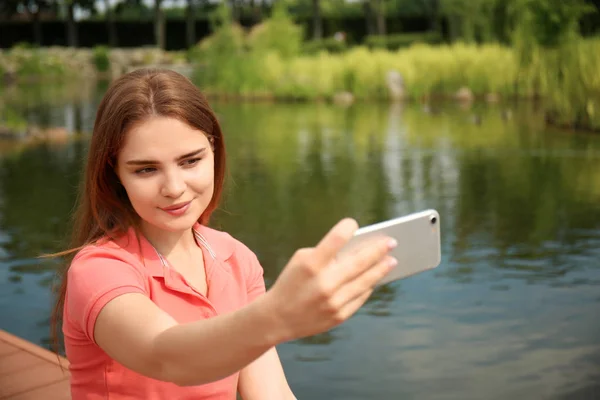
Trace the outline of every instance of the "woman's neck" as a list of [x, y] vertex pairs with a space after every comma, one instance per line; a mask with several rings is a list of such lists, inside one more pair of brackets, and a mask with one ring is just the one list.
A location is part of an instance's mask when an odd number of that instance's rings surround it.
[[197, 243], [192, 228], [182, 231], [169, 231], [161, 230], [143, 223], [141, 229], [144, 236], [161, 255], [167, 257], [173, 254], [180, 254], [189, 253], [197, 249]]

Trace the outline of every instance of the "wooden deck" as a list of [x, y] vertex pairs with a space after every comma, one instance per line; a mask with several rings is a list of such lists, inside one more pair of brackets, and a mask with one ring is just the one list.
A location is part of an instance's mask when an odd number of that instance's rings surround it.
[[0, 400], [32, 400], [36, 399], [51, 400], [66, 400], [70, 399], [68, 364], [67, 359], [61, 358], [62, 370], [55, 354], [45, 349], [0, 329]]

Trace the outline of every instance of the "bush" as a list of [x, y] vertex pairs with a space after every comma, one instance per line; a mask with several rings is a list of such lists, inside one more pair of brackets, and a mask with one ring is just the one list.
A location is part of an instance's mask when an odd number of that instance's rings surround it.
[[109, 50], [106, 46], [98, 46], [94, 48], [93, 56], [93, 60], [96, 70], [100, 72], [104, 72], [108, 71], [110, 67], [110, 63]]
[[329, 53], [340, 53], [347, 50], [347, 46], [346, 42], [337, 40], [334, 38], [327, 38], [325, 39], [317, 40], [313, 40], [305, 42], [303, 46], [303, 52], [306, 54], [315, 54], [320, 52], [325, 51]]
[[85, 72], [86, 68], [90, 63], [89, 56], [83, 53], [79, 53], [73, 49], [66, 49], [53, 47], [49, 48], [39, 48], [23, 46], [15, 46], [9, 50], [0, 53], [0, 64], [5, 71], [12, 74], [14, 73], [18, 78], [22, 77], [28, 79], [59, 79], [78, 76]]
[[13, 49], [22, 50], [30, 50], [38, 48], [38, 46], [34, 44], [27, 42], [19, 42], [15, 44], [14, 43]]
[[600, 76], [598, 72], [598, 66], [600, 62], [600, 39], [577, 39], [563, 44], [555, 49], [546, 49], [542, 55], [542, 63], [534, 72], [537, 76], [543, 95], [549, 120], [559, 125], [600, 131]]
[[63, 75], [66, 69], [63, 61], [58, 56], [41, 51], [36, 49], [28, 50], [21, 47], [16, 47], [10, 50], [10, 56], [17, 66], [16, 71], [19, 76], [36, 76], [45, 75], [49, 76], [56, 75]]
[[372, 50], [366, 47], [356, 47], [346, 52], [335, 54], [325, 52], [288, 58], [283, 57], [277, 52], [242, 52], [223, 58], [213, 57], [205, 58], [203, 67], [197, 71], [203, 88], [222, 94], [246, 96], [263, 96], [302, 99], [331, 98], [340, 91], [349, 91], [358, 98], [385, 99], [389, 95], [386, 80], [386, 73], [391, 70], [398, 71], [404, 79], [405, 91], [409, 97], [418, 98], [434, 95], [451, 96], [461, 87], [466, 86], [478, 96], [493, 92], [501, 96], [510, 96], [514, 94], [517, 78], [517, 62], [511, 49], [497, 45], [474, 45], [456, 44], [440, 46], [416, 45], [393, 52], [386, 50]]
[[4, 109], [0, 108], [0, 126], [3, 126], [17, 132], [24, 131], [27, 127], [27, 120], [19, 113], [11, 107], [6, 106]]
[[438, 44], [442, 42], [442, 39], [439, 33], [435, 32], [427, 32], [423, 33], [409, 33], [386, 35], [382, 36], [378, 35], [370, 35], [366, 37], [365, 44], [370, 48], [375, 48], [392, 50], [396, 50], [404, 47], [408, 47], [414, 44]]
[[282, 57], [287, 58], [298, 55], [301, 47], [303, 33], [302, 28], [294, 23], [287, 12], [283, 1], [275, 3], [272, 17], [265, 22], [254, 27], [248, 36], [248, 44], [251, 50], [257, 52], [278, 52]]

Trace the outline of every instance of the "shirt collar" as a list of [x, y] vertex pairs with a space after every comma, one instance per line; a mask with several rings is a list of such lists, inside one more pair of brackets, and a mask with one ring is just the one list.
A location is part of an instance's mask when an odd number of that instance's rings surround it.
[[[134, 228], [130, 227], [125, 235], [115, 241], [115, 243], [126, 250], [137, 258], [147, 269], [151, 276], [164, 276], [164, 267], [160, 258], [157, 252], [150, 242], [142, 234], [137, 234]], [[235, 250], [235, 242], [227, 233], [216, 230], [197, 223], [192, 228], [203, 237], [214, 252], [216, 260], [223, 262], [227, 261], [231, 257]]]
[[213, 229], [199, 223], [196, 223], [193, 228], [197, 232], [206, 239], [206, 240], [215, 253], [216, 259], [225, 262], [231, 257], [235, 250], [235, 242], [231, 236], [224, 232]]

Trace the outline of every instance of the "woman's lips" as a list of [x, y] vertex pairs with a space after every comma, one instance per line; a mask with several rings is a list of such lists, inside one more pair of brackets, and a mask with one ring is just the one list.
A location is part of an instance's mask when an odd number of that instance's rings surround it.
[[187, 201], [189, 202], [181, 203], [168, 207], [164, 208], [160, 208], [164, 211], [170, 214], [170, 215], [177, 216], [183, 215], [188, 209], [191, 203], [191, 201]]

